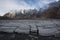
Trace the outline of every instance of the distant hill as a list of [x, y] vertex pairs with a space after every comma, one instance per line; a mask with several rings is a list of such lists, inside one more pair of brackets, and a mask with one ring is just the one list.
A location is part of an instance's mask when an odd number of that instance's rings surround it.
[[52, 19], [50, 18], [55, 19], [60, 19], [60, 1], [57, 2], [56, 2], [49, 4], [49, 5], [48, 9], [44, 10], [41, 15], [41, 18], [48, 18]]

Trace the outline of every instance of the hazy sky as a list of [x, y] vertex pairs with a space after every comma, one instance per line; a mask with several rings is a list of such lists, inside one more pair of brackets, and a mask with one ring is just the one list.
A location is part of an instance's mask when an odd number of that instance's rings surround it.
[[18, 10], [23, 9], [21, 10], [26, 9], [32, 9], [36, 8], [37, 9], [41, 8], [50, 3], [55, 1], [59, 1], [57, 0], [0, 0], [0, 15], [2, 15], [10, 11], [11, 10]]

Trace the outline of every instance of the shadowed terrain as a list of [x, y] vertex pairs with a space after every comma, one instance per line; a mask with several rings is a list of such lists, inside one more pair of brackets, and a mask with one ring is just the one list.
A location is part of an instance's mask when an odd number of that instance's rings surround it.
[[[39, 36], [34, 36], [34, 37], [30, 34], [18, 33], [10, 33], [4, 32], [0, 32], [0, 40], [60, 40], [60, 37], [56, 37], [53, 35], [47, 36], [37, 35]], [[29, 36], [30, 35], [32, 36]]]

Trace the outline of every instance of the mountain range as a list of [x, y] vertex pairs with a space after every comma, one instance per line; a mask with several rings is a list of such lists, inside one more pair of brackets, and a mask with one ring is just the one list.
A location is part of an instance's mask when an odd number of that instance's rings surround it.
[[3, 18], [12, 19], [39, 19], [43, 18], [46, 19], [44, 18], [53, 19], [60, 19], [60, 1], [56, 2], [50, 3], [48, 8], [43, 10], [43, 12], [41, 8], [40, 8], [39, 12], [37, 9], [33, 9], [23, 10], [24, 11], [20, 10], [18, 11], [14, 10], [16, 11], [11, 11], [7, 13], [2, 17], [0, 15], [0, 19], [5, 19]]

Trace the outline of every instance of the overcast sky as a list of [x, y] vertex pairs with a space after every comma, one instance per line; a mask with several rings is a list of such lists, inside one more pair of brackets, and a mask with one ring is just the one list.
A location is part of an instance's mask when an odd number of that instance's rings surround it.
[[21, 10], [26, 9], [32, 9], [36, 8], [37, 9], [42, 8], [46, 5], [52, 2], [57, 1], [59, 0], [0, 0], [0, 15], [3, 15], [11, 10], [18, 10], [23, 9]]

